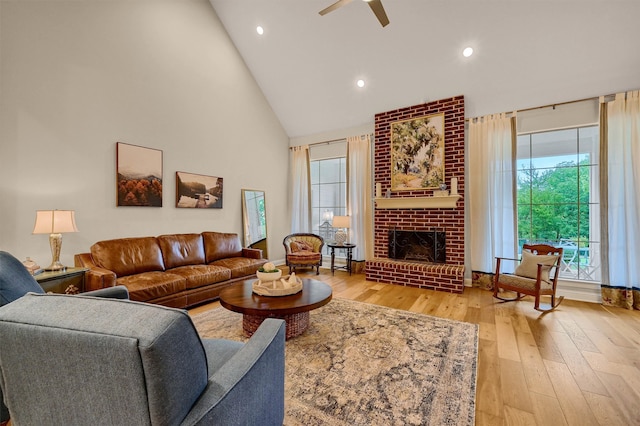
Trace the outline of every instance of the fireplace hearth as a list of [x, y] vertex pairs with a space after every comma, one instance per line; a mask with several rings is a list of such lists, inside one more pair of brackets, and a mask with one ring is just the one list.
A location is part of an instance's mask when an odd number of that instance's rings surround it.
[[388, 257], [395, 260], [412, 261], [428, 263], [446, 263], [446, 232], [443, 230], [419, 231], [410, 231], [391, 229], [388, 232]]

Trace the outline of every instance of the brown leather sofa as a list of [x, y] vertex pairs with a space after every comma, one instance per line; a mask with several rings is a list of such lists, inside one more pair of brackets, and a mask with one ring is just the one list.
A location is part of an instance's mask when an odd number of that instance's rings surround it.
[[235, 282], [255, 277], [255, 273], [267, 260], [262, 258], [262, 250], [242, 248], [238, 235], [233, 233], [205, 232], [199, 234], [175, 234], [149, 237], [126, 238], [101, 241], [92, 245], [89, 253], [75, 254], [75, 266], [89, 268], [85, 276], [85, 289], [91, 290], [119, 285], [126, 285], [131, 300], [139, 301], [180, 308], [184, 308], [216, 299], [222, 289]]

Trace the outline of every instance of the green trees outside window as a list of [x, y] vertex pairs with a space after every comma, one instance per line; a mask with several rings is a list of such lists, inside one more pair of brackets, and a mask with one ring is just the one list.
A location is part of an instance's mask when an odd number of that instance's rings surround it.
[[525, 243], [544, 243], [565, 248], [560, 277], [582, 280], [597, 281], [599, 277], [599, 172], [598, 168], [599, 148], [598, 126], [590, 126], [549, 132], [518, 135], [517, 145], [517, 204], [519, 249]]

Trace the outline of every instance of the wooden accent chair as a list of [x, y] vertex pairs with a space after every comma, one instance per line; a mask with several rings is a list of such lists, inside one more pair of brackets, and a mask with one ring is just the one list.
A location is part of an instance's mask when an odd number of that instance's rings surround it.
[[[533, 245], [523, 244], [522, 260], [496, 257], [496, 272], [494, 278], [494, 297], [504, 301], [513, 301], [522, 299], [527, 294], [535, 297], [535, 309], [542, 312], [548, 312], [554, 310], [562, 301], [564, 297], [556, 297], [557, 281], [564, 249], [543, 244]], [[516, 261], [517, 266], [514, 273], [501, 273], [501, 265], [504, 260]], [[506, 298], [499, 295], [499, 289], [515, 292], [517, 297], [511, 298]], [[551, 300], [550, 306], [540, 306], [540, 296], [550, 296]]]
[[286, 255], [286, 264], [289, 268], [290, 272], [295, 272], [295, 268], [300, 267], [316, 267], [316, 275], [319, 275], [319, 268], [322, 264], [322, 249], [324, 245], [324, 239], [319, 235], [308, 233], [295, 233], [289, 235], [284, 238], [283, 243]]

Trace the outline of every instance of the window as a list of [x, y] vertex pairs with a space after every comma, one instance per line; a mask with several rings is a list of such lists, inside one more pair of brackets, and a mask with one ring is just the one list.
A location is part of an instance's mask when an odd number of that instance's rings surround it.
[[[310, 161], [311, 181], [311, 199], [312, 221], [312, 232], [321, 236], [327, 241], [331, 241], [334, 239], [335, 231], [331, 226], [333, 216], [346, 215], [346, 157], [340, 157], [336, 158]], [[325, 254], [329, 254], [328, 248], [325, 244]]]
[[554, 131], [520, 134], [517, 139], [517, 198], [519, 251], [524, 243], [544, 243], [565, 248], [561, 265], [560, 278], [589, 281], [600, 281], [599, 167], [599, 126], [586, 126]]

